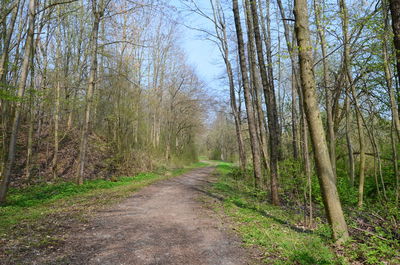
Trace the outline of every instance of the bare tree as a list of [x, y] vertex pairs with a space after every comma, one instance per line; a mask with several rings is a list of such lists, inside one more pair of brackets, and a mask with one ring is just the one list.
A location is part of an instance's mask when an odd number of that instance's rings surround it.
[[251, 97], [250, 90], [250, 85], [246, 60], [245, 53], [245, 46], [243, 38], [242, 26], [241, 25], [239, 8], [237, 0], [233, 0], [233, 9], [235, 24], [239, 57], [244, 93], [246, 109], [248, 121], [249, 129], [253, 159], [254, 174], [255, 180], [256, 185], [261, 186], [262, 175], [261, 166], [260, 151], [258, 139], [255, 122], [254, 110]]

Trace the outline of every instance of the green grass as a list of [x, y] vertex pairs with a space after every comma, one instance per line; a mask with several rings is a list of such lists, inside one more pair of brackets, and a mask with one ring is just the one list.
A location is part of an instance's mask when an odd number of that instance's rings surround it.
[[267, 195], [262, 191], [256, 191], [243, 180], [234, 180], [231, 175], [234, 170], [233, 166], [228, 163], [222, 163], [217, 166], [217, 170], [220, 176], [218, 181], [214, 186], [212, 192], [216, 193], [224, 198], [220, 208], [224, 213], [231, 217], [237, 230], [243, 239], [245, 245], [260, 247], [264, 253], [264, 262], [267, 264], [340, 264], [345, 263], [337, 258], [330, 247], [329, 236], [329, 231], [327, 225], [319, 225], [319, 228], [313, 231], [305, 229], [301, 226], [302, 220], [302, 216], [291, 213], [281, 208], [270, 205], [265, 201]]
[[7, 199], [7, 204], [0, 207], [0, 234], [4, 237], [11, 237], [16, 231], [26, 229], [23, 227], [34, 225], [49, 216], [67, 213], [69, 212], [78, 216], [110, 204], [115, 203], [128, 196], [140, 188], [159, 180], [180, 175], [192, 169], [206, 166], [209, 164], [202, 162], [197, 162], [186, 167], [154, 173], [142, 173], [132, 177], [121, 177], [116, 179], [116, 181], [102, 180], [94, 180], [86, 181], [83, 185], [67, 182], [52, 184], [46, 184], [38, 185], [22, 189], [10, 189]]

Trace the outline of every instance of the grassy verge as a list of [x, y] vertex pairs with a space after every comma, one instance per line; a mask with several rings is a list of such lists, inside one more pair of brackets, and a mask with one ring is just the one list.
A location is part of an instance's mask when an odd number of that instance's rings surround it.
[[281, 208], [272, 206], [265, 202], [266, 195], [265, 192], [256, 191], [243, 180], [234, 179], [231, 174], [233, 170], [232, 165], [225, 163], [217, 165], [217, 170], [219, 174], [219, 179], [212, 188], [212, 192], [224, 198], [221, 204], [217, 204], [216, 209], [223, 211], [224, 214], [228, 215], [233, 222], [234, 227], [239, 233], [243, 239], [245, 245], [260, 247], [264, 254], [263, 261], [267, 264], [346, 264], [344, 258], [338, 257], [330, 246], [329, 237], [329, 231], [326, 225], [320, 224], [317, 229], [311, 231], [302, 226], [303, 220], [302, 216], [288, 212]]
[[63, 242], [62, 234], [75, 223], [85, 223], [92, 212], [99, 210], [105, 207], [119, 202], [126, 198], [139, 189], [157, 181], [180, 175], [192, 169], [209, 165], [203, 162], [198, 162], [186, 167], [172, 170], [163, 170], [153, 173], [143, 173], [133, 177], [120, 177], [113, 181], [105, 180], [94, 180], [86, 182], [80, 186], [70, 183], [46, 184], [27, 188], [22, 190], [11, 189], [8, 198], [7, 204], [0, 207], [0, 264], [5, 260], [12, 263], [19, 263], [20, 258], [36, 249], [55, 247]]

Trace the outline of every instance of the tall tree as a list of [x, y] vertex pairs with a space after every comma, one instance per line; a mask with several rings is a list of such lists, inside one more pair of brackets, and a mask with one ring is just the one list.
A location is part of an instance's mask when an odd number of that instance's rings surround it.
[[249, 130], [251, 145], [253, 160], [253, 164], [255, 181], [256, 185], [261, 186], [262, 174], [261, 168], [260, 149], [257, 134], [255, 122], [254, 109], [252, 103], [250, 88], [250, 83], [249, 81], [247, 64], [245, 54], [245, 44], [244, 44], [242, 28], [240, 18], [240, 13], [238, 4], [238, 0], [233, 0], [233, 9], [235, 24], [239, 57], [244, 93], [245, 102], [248, 121]]
[[320, 112], [317, 103], [316, 90], [313, 69], [312, 47], [310, 37], [308, 17], [308, 9], [306, 0], [295, 0], [294, 5], [295, 23], [295, 27], [297, 42], [299, 48], [298, 50], [300, 69], [301, 85], [304, 96], [303, 99], [307, 121], [309, 126], [319, 181], [327, 217], [332, 229], [332, 234], [335, 241], [340, 244], [349, 238], [347, 227], [335, 183], [335, 178], [331, 163]]
[[83, 126], [82, 131], [80, 151], [79, 159], [78, 178], [78, 184], [83, 184], [87, 149], [88, 144], [89, 128], [90, 121], [93, 102], [94, 88], [95, 90], [98, 64], [97, 56], [98, 54], [99, 25], [104, 13], [107, 4], [108, 3], [104, 2], [108, 0], [99, 0], [100, 2], [96, 0], [91, 0], [92, 8], [93, 24], [91, 34], [91, 47], [90, 54], [91, 58], [90, 65], [90, 71], [87, 90], [85, 110]]
[[239, 153], [240, 166], [242, 170], [246, 170], [246, 157], [245, 148], [243, 140], [241, 120], [241, 114], [238, 110], [237, 103], [235, 88], [234, 76], [230, 59], [230, 52], [228, 42], [227, 32], [226, 27], [226, 21], [225, 16], [219, 1], [210, 0], [211, 8], [212, 6], [214, 27], [218, 41], [220, 42], [220, 49], [225, 65], [228, 77], [230, 98], [230, 102], [233, 115], [235, 122], [235, 129], [237, 138]]
[[323, 68], [323, 85], [325, 93], [325, 100], [327, 120], [327, 131], [329, 147], [329, 151], [332, 165], [335, 176], [336, 176], [336, 137], [334, 128], [334, 124], [332, 106], [333, 108], [332, 99], [332, 93], [330, 87], [329, 73], [329, 69], [327, 51], [327, 45], [325, 33], [325, 28], [323, 24], [323, 9], [319, 0], [313, 0], [314, 6], [315, 21], [317, 29], [321, 51], [322, 60]]
[[[280, 132], [276, 99], [274, 85], [272, 65], [272, 61], [268, 60], [268, 73], [267, 70], [264, 55], [259, 21], [256, 0], [250, 0], [254, 31], [254, 35], [259, 66], [265, 98], [265, 102], [267, 107], [267, 111], [270, 142], [270, 166], [271, 188], [271, 200], [274, 205], [280, 205], [278, 182], [278, 164], [280, 153]], [[266, 47], [269, 58], [271, 56], [271, 50], [270, 45]]]
[[23, 106], [23, 98], [25, 93], [26, 83], [28, 76], [31, 59], [34, 40], [35, 19], [36, 11], [36, 0], [29, 0], [28, 17], [28, 30], [25, 43], [24, 50], [23, 62], [21, 68], [21, 73], [18, 85], [18, 100], [15, 104], [14, 115], [9, 143], [8, 154], [6, 164], [4, 168], [2, 173], [3, 177], [0, 186], [0, 203], [4, 203], [5, 201], [15, 160], [17, 139], [19, 131], [20, 122], [21, 114]]
[[389, 0], [389, 4], [392, 20], [392, 26], [394, 37], [393, 35], [394, 41], [394, 45], [396, 58], [397, 74], [400, 83], [400, 0]]

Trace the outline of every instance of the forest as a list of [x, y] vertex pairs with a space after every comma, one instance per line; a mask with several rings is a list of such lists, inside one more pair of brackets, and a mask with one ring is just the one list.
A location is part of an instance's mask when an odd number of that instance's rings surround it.
[[[399, 167], [400, 127], [400, 0], [293, 0], [210, 0], [206, 1], [184, 0], [1, 0], [0, 17], [0, 140], [0, 220], [0, 238], [0, 264], [48, 264], [43, 261], [29, 263], [29, 250], [15, 259], [12, 249], [22, 248], [22, 241], [29, 237], [24, 231], [28, 218], [35, 224], [39, 217], [26, 217], [23, 212], [49, 198], [65, 198], [65, 192], [82, 193], [96, 185], [113, 189], [143, 178], [149, 186], [158, 173], [170, 179], [190, 171], [219, 176], [213, 192], [220, 192], [232, 207], [248, 207], [254, 212], [269, 206], [270, 212], [281, 211], [291, 214], [282, 221], [306, 233], [323, 234], [317, 237], [333, 256], [324, 260], [312, 256], [312, 245], [303, 253], [301, 243], [292, 249], [305, 254], [291, 258], [269, 254], [276, 245], [257, 242], [257, 236], [248, 232], [241, 236], [266, 249], [262, 261], [266, 264], [400, 264], [400, 171]], [[200, 40], [212, 46], [219, 56], [202, 55], [221, 69], [211, 86], [190, 59], [190, 52], [181, 45], [188, 31], [194, 32]], [[192, 261], [187, 264], [224, 264]], [[148, 264], [133, 261], [124, 264]], [[81, 264], [76, 261], [59, 264]], [[259, 222], [267, 222], [265, 215]], [[175, 260], [167, 264], [181, 264]], [[253, 215], [248, 220], [259, 220]]]

